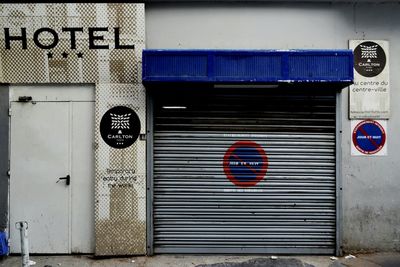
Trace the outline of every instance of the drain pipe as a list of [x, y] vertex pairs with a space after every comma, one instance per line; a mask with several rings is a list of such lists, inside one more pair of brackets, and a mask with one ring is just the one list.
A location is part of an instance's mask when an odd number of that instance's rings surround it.
[[28, 233], [28, 223], [25, 221], [19, 221], [21, 222], [16, 222], [15, 226], [19, 231], [20, 229], [21, 248], [22, 266], [23, 267], [27, 267], [37, 264], [34, 262], [29, 260], [29, 252]]

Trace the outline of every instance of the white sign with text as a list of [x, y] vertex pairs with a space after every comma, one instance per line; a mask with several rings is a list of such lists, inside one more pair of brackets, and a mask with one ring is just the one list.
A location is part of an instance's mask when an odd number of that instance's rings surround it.
[[350, 110], [349, 115], [350, 119], [388, 119], [390, 115], [390, 93], [389, 70], [389, 45], [388, 41], [378, 40], [349, 40], [349, 47], [354, 51], [354, 84], [350, 88]]

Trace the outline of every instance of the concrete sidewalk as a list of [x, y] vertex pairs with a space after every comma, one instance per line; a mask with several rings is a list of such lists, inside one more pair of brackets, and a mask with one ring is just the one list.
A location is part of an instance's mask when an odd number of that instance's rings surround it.
[[[277, 256], [277, 259], [272, 259], [271, 256], [259, 255], [248, 256], [234, 255], [160, 255], [149, 257], [142, 256], [138, 257], [108, 258], [94, 258], [93, 256], [83, 255], [59, 256], [31, 256], [30, 259], [36, 262], [35, 267], [121, 267], [203, 267], [346, 267], [400, 267], [400, 253], [375, 253], [373, 254], [361, 254], [351, 259], [347, 259], [343, 257], [336, 259], [331, 259], [330, 256]], [[0, 261], [0, 267], [21, 267], [21, 258], [18, 256], [10, 256]]]

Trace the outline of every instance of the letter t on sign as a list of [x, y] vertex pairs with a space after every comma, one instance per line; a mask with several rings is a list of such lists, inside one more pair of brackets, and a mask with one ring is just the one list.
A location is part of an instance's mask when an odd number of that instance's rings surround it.
[[79, 31], [79, 32], [83, 32], [83, 28], [62, 28], [63, 33], [64, 32], [68, 32], [66, 31], [70, 32], [71, 42], [71, 49], [76, 49], [76, 35], [75, 33]]

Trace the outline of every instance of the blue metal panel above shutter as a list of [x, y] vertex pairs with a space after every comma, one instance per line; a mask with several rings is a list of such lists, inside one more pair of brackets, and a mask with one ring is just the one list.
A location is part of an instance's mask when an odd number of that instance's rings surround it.
[[351, 50], [289, 50], [285, 51], [273, 50], [143, 50], [143, 82], [147, 84], [165, 82], [199, 82], [216, 84], [221, 83], [241, 84], [256, 83], [335, 83], [345, 87], [353, 82], [353, 55]]

